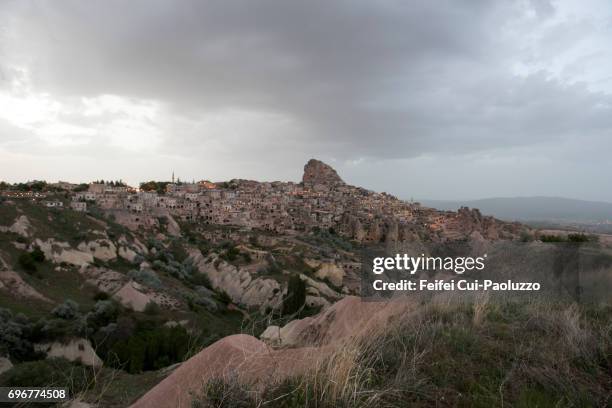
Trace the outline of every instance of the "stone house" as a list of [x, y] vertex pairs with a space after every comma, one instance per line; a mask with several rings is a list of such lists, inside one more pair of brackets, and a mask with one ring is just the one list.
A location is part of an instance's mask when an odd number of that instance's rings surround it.
[[87, 203], [83, 201], [72, 201], [70, 205], [73, 210], [79, 212], [86, 212], [87, 210]]

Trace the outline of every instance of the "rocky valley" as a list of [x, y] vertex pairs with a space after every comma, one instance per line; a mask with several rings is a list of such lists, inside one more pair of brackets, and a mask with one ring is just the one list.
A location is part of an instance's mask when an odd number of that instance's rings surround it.
[[[339, 359], [338, 350], [354, 350], [354, 358], [361, 358], [354, 346], [365, 347], [366, 330], [386, 337], [384, 325], [402, 313], [417, 314], [421, 300], [407, 298], [389, 303], [363, 302], [359, 299], [364, 252], [372, 248], [416, 248], [425, 252], [434, 246], [461, 243], [476, 251], [495, 250], [497, 243], [539, 241], [538, 230], [484, 216], [476, 209], [461, 208], [458, 212], [437, 210], [344, 183], [333, 168], [314, 159], [305, 164], [302, 182], [296, 183], [231, 180], [223, 182], [147, 182], [136, 189], [119, 182], [95, 182], [87, 185], [34, 183], [2, 186], [0, 203], [0, 383], [5, 385], [68, 384], [78, 406], [190, 406], [199, 402], [198, 396], [218, 378], [235, 380], [253, 386], [258, 398], [264, 398], [257, 379], [270, 375], [281, 383], [319, 370], [329, 377], [324, 359]], [[322, 400], [318, 406], [341, 406], [340, 400], [366, 406], [374, 401], [334, 394], [334, 400]], [[69, 381], [63, 376], [67, 369], [71, 373]]]

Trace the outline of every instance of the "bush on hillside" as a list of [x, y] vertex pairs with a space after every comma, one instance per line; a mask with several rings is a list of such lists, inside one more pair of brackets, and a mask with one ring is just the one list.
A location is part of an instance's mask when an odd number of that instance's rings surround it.
[[144, 311], [144, 313], [150, 316], [155, 316], [160, 314], [161, 313], [161, 309], [159, 305], [155, 302], [153, 301], [149, 301], [146, 305]]
[[34, 247], [34, 248], [31, 253], [31, 256], [34, 261], [38, 263], [41, 263], [45, 261], [45, 255], [43, 251], [38, 247]]
[[547, 235], [545, 234], [540, 236], [540, 240], [543, 242], [552, 243], [578, 243], [597, 242], [599, 238], [595, 235], [589, 235], [582, 233], [571, 233], [566, 236], [560, 235]]
[[34, 325], [23, 315], [19, 314], [15, 315], [8, 309], [0, 308], [0, 355], [9, 356], [14, 361], [27, 361], [38, 357], [38, 355], [34, 350], [33, 344], [34, 330]]
[[77, 325], [73, 324], [73, 322], [62, 318], [54, 318], [50, 319], [41, 319], [37, 321], [35, 326], [37, 335], [39, 341], [50, 342], [48, 341], [62, 340], [73, 336], [77, 333], [75, 329]]
[[59, 305], [52, 310], [52, 314], [57, 317], [62, 319], [69, 320], [75, 319], [79, 314], [79, 305], [74, 301], [70, 299], [66, 299], [63, 303]]
[[93, 385], [94, 373], [92, 368], [76, 364], [71, 363], [64, 359], [56, 358], [22, 363], [16, 365], [8, 371], [0, 375], [0, 386], [7, 387], [56, 387], [69, 388], [69, 395], [75, 395], [87, 389]]
[[162, 287], [162, 282], [154, 271], [145, 269], [143, 270], [132, 270], [128, 272], [128, 277], [139, 283], [154, 289], [158, 289]]
[[18, 259], [18, 262], [21, 268], [27, 272], [28, 272], [32, 273], [37, 271], [37, 268], [36, 263], [33, 258], [31, 254], [26, 252], [21, 254]]
[[93, 297], [93, 300], [98, 301], [104, 300], [108, 300], [110, 299], [110, 295], [109, 294], [105, 292], [99, 291], [100, 292], [96, 292]]
[[185, 328], [181, 326], [170, 327], [160, 326], [158, 321], [150, 320], [135, 322], [129, 319], [121, 319], [113, 328], [102, 336], [98, 350], [107, 365], [117, 368], [121, 368], [130, 373], [139, 373], [143, 371], [156, 370], [178, 362], [183, 361], [189, 350], [190, 337]]
[[212, 284], [207, 274], [205, 273], [195, 271], [187, 279], [187, 281], [191, 284], [195, 286], [203, 286], [207, 288], [212, 289]]
[[94, 331], [101, 327], [105, 326], [117, 320], [120, 310], [119, 306], [112, 300], [100, 300], [95, 303], [92, 309], [85, 317], [87, 326]]
[[598, 237], [595, 235], [588, 235], [581, 233], [571, 233], [573, 234], [568, 234], [567, 238], [568, 242], [580, 243], [589, 242], [594, 242], [598, 241]]
[[218, 298], [220, 302], [227, 305], [233, 303], [233, 301], [231, 297], [228, 293], [223, 290], [221, 290], [217, 292]]

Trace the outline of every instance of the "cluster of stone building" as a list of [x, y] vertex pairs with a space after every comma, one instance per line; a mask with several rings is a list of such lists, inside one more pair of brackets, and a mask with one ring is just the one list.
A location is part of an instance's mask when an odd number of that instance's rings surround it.
[[367, 219], [380, 215], [395, 215], [401, 220], [407, 222], [412, 221], [417, 204], [408, 204], [395, 199], [385, 194], [378, 194], [346, 185], [338, 186], [326, 191], [318, 191], [298, 183], [286, 182], [258, 182], [243, 180], [233, 180], [228, 187], [222, 188], [210, 183], [192, 183], [168, 184], [166, 192], [162, 194], [152, 191], [132, 191], [123, 187], [113, 187], [91, 183], [89, 191], [74, 193], [72, 197], [72, 207], [78, 205], [82, 211], [87, 210], [87, 204], [93, 204], [102, 210], [118, 212], [122, 211], [133, 214], [144, 220], [148, 216], [156, 217], [168, 213], [179, 220], [199, 222], [206, 224], [242, 226], [280, 232], [309, 230], [315, 227], [324, 229], [336, 226], [346, 214], [351, 213]]
[[0, 191], [0, 197], [6, 198], [33, 199], [42, 199], [47, 197], [47, 194], [43, 192], [31, 191], [17, 191], [7, 190], [5, 191]]
[[332, 168], [319, 161], [312, 160], [306, 165], [302, 183], [284, 182], [259, 182], [247, 180], [235, 180], [220, 184], [204, 181], [196, 183], [169, 183], [163, 195], [153, 191], [137, 191], [126, 186], [113, 186], [106, 184], [91, 184], [88, 191], [73, 193], [71, 207], [78, 211], [86, 211], [88, 203], [115, 214], [118, 221], [130, 227], [148, 227], [154, 225], [161, 216], [169, 214], [176, 219], [206, 224], [239, 226], [283, 233], [295, 233], [315, 229], [332, 229], [339, 234], [361, 241], [407, 240], [413, 238], [423, 231], [445, 237], [457, 238], [478, 229], [489, 235], [498, 233], [499, 222], [490, 217], [483, 217], [475, 210], [464, 209], [458, 212], [445, 212], [423, 207], [416, 203], [403, 201], [385, 193], [377, 193], [345, 184]]

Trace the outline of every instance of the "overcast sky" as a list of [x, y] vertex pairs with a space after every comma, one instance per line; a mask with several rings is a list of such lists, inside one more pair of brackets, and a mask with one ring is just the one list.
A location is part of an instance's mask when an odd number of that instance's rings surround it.
[[170, 179], [173, 169], [182, 179], [223, 179], [300, 180], [304, 163], [313, 156], [331, 164], [347, 182], [406, 198], [463, 199], [502, 196], [546, 195], [612, 201], [612, 4], [607, 0], [543, 1], [370, 1], [263, 1], [139, 0], [70, 1], [0, 0], [0, 178], [9, 181], [36, 179], [81, 181], [121, 178], [132, 183], [152, 179]]

